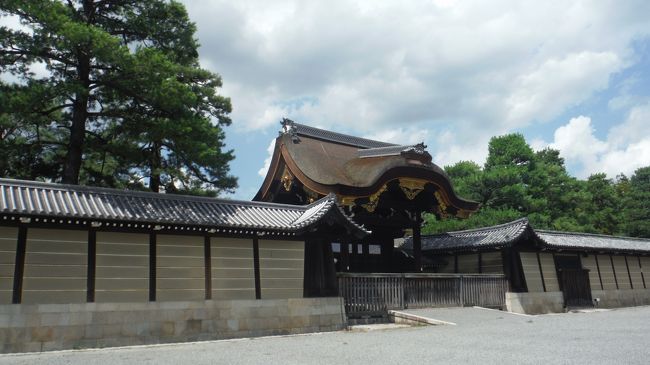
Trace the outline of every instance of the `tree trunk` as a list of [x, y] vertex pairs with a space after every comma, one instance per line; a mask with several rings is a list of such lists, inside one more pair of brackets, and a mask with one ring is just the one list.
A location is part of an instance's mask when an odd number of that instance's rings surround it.
[[161, 144], [157, 142], [154, 142], [152, 148], [150, 163], [150, 180], [149, 184], [150, 190], [157, 193], [160, 192], [161, 180], [160, 170], [161, 164]]
[[72, 122], [70, 130], [70, 137], [64, 167], [62, 182], [68, 184], [79, 184], [79, 175], [82, 163], [82, 158], [84, 149], [86, 120], [88, 116], [89, 87], [90, 59], [82, 50], [78, 50], [78, 80], [83, 89], [77, 92], [73, 105], [72, 116]]
[[[86, 123], [88, 116], [88, 105], [89, 99], [91, 58], [90, 54], [91, 44], [82, 45], [76, 49], [77, 57], [77, 80], [81, 89], [76, 92], [73, 104], [69, 143], [63, 171], [62, 182], [68, 184], [78, 184], [80, 171], [83, 157], [85, 139]], [[94, 8], [93, 1], [85, 0], [83, 3], [83, 9], [84, 15], [88, 23], [90, 23]]]

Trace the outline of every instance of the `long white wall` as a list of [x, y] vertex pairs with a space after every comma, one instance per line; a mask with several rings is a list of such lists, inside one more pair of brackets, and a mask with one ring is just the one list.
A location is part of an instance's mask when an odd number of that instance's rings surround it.
[[23, 282], [22, 303], [82, 303], [87, 301], [87, 263], [88, 231], [36, 229], [28, 229], [27, 234], [25, 264]]
[[12, 299], [15, 256], [17, 241], [18, 229], [11, 227], [0, 227], [0, 304], [6, 304], [11, 303]]
[[[21, 304], [83, 303], [89, 300], [100, 303], [117, 302], [149, 302], [152, 285], [150, 281], [151, 261], [155, 262], [155, 301], [200, 301], [210, 297], [215, 300], [256, 299], [255, 263], [253, 238], [234, 238], [210, 237], [207, 242], [205, 236], [114, 232], [99, 231], [95, 233], [95, 280], [89, 283], [89, 251], [92, 247], [92, 235], [86, 230], [28, 228], [26, 232], [24, 272], [22, 283]], [[260, 299], [276, 299], [301, 298], [303, 294], [304, 262], [304, 241], [270, 240], [259, 240]], [[0, 227], [0, 304], [12, 303], [16, 252], [18, 245], [18, 227]], [[152, 236], [155, 242], [155, 261], [150, 257]], [[210, 261], [206, 261], [206, 249], [210, 254]], [[211, 287], [211, 293], [206, 293], [207, 286]]]

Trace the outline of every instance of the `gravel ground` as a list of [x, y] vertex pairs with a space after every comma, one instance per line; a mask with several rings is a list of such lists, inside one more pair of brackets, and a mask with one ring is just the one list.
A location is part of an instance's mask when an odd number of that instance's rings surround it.
[[637, 307], [601, 312], [530, 316], [523, 316], [477, 308], [417, 310], [413, 313], [453, 322], [458, 325], [428, 326], [401, 328], [390, 327], [372, 331], [350, 331], [283, 337], [277, 337], [110, 349], [67, 351], [33, 354], [0, 355], [0, 364], [193, 364], [364, 364], [439, 363], [506, 364], [590, 363], [650, 364], [650, 307]]

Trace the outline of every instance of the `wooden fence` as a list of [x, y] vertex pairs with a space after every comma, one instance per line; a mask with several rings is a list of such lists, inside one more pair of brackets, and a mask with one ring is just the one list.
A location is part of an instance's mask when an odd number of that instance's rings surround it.
[[500, 308], [505, 306], [505, 295], [508, 285], [504, 275], [495, 274], [376, 274], [338, 273], [339, 294], [344, 298], [346, 310], [348, 317], [382, 316], [390, 309], [422, 308], [427, 307], [451, 307], [474, 306], [493, 307]]

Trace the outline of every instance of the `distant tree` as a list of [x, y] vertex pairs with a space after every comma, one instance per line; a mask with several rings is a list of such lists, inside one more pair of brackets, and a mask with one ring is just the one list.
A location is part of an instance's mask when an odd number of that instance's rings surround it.
[[[10, 175], [54, 180], [72, 184], [89, 183], [98, 185], [144, 187], [157, 191], [209, 194], [232, 190], [236, 185], [236, 179], [228, 174], [228, 164], [233, 158], [232, 151], [224, 151], [223, 127], [229, 125], [230, 100], [216, 93], [222, 82], [219, 76], [201, 68], [198, 62], [198, 45], [194, 35], [196, 29], [182, 5], [175, 1], [152, 0], [132, 1], [106, 0], [5, 0], [0, 6], [0, 14], [19, 17], [23, 28], [0, 27], [0, 71], [10, 73], [23, 80], [19, 83], [4, 86], [4, 102], [11, 103], [13, 109], [2, 115], [2, 124], [13, 131], [8, 143], [1, 146], [15, 159], [21, 151], [31, 154], [18, 171], [9, 170]], [[45, 65], [48, 75], [39, 78], [29, 70], [35, 64]]]
[[603, 173], [590, 175], [586, 183], [586, 189], [591, 198], [589, 203], [586, 208], [586, 212], [590, 217], [590, 222], [596, 232], [607, 234], [613, 234], [618, 233], [620, 220], [620, 203], [616, 193], [615, 187], [612, 181]]
[[425, 222], [422, 231], [423, 234], [433, 234], [491, 226], [510, 222], [522, 217], [521, 213], [513, 209], [496, 209], [488, 207], [484, 207], [477, 213], [466, 219], [462, 219], [451, 217], [444, 219], [438, 219], [432, 214], [425, 214], [423, 217]]
[[444, 170], [453, 182], [453, 188], [457, 194], [466, 198], [478, 201], [482, 201], [482, 177], [483, 171], [479, 165], [471, 161], [461, 161], [453, 165], [445, 166]]
[[650, 238], [650, 165], [636, 170], [629, 181], [629, 196], [624, 200], [625, 212], [625, 231], [629, 236]]
[[484, 169], [472, 161], [463, 161], [444, 168], [460, 196], [478, 201], [482, 204], [481, 208], [468, 219], [449, 218], [439, 220], [433, 215], [425, 215], [425, 226], [423, 231], [428, 234], [490, 226], [507, 222], [526, 216], [535, 228], [608, 234], [626, 234], [632, 236], [650, 237], [650, 167], [640, 169], [629, 179], [624, 175], [619, 175], [614, 181], [601, 173], [592, 175], [586, 180], [579, 180], [569, 175], [558, 150], [547, 148], [535, 153], [519, 133], [491, 138], [489, 146], [489, 152]]
[[482, 203], [487, 206], [500, 209], [512, 209], [522, 212], [527, 211], [530, 204], [527, 194], [527, 189], [531, 171], [534, 167], [534, 153], [521, 134], [510, 134], [491, 138], [488, 147], [488, 156], [485, 164], [482, 182]]

